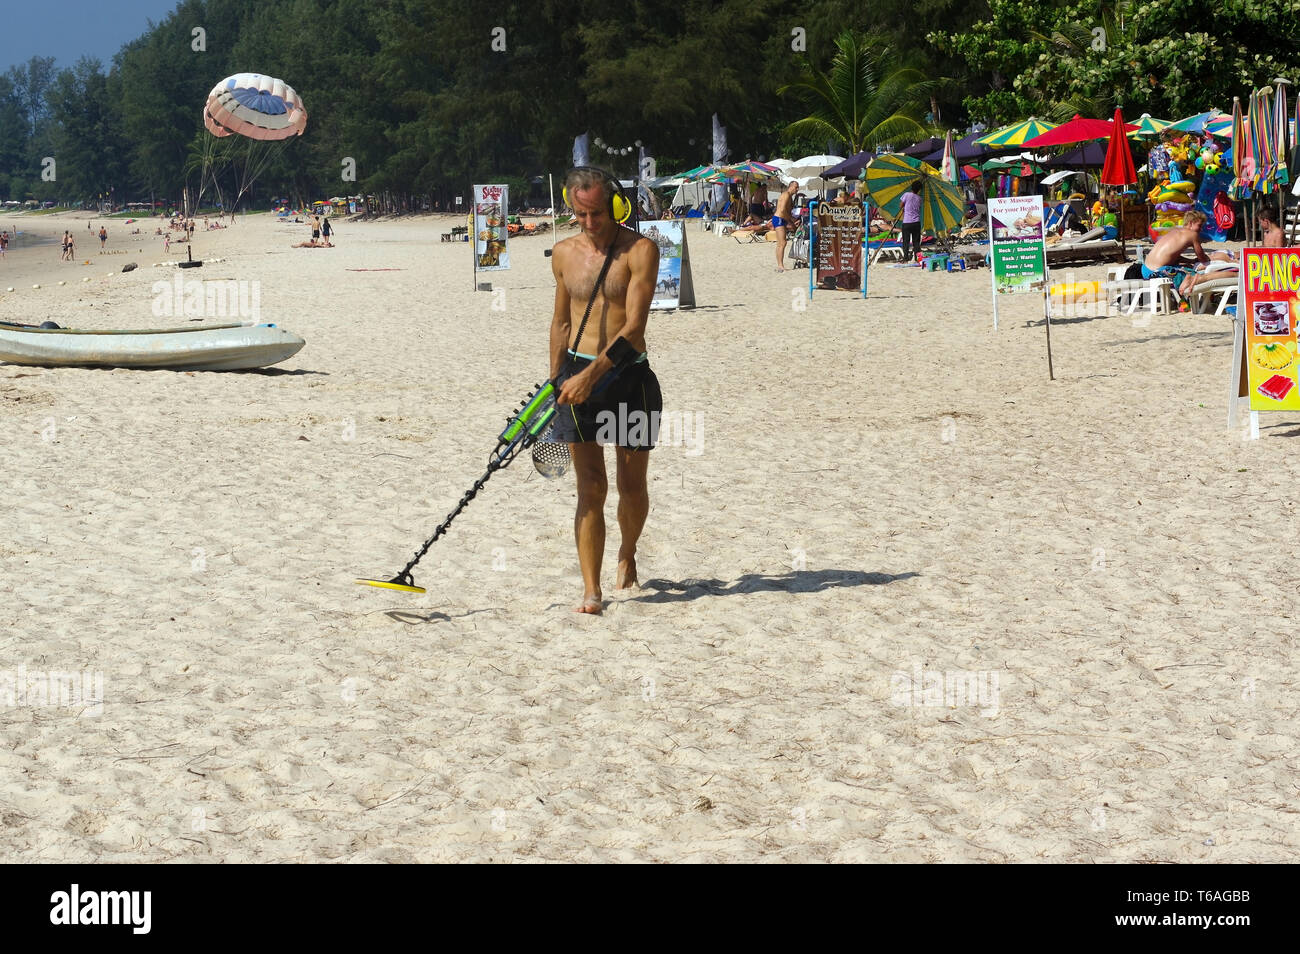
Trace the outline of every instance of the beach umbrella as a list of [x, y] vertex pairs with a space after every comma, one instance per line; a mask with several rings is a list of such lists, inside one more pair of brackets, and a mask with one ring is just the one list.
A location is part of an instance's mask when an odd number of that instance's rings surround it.
[[875, 155], [873, 150], [864, 150], [825, 170], [822, 174], [823, 178], [832, 178], [842, 176], [850, 178], [858, 178], [862, 171]]
[[[982, 134], [978, 133], [971, 133], [966, 136], [952, 142], [952, 152], [954, 159], [960, 162], [964, 162], [982, 159], [999, 150], [991, 150], [986, 147], [976, 144], [975, 140]], [[929, 154], [918, 157], [937, 167], [941, 164], [945, 147], [942, 142], [940, 147]]]
[[1117, 106], [1112, 123], [1112, 134], [1109, 139], [1100, 180], [1102, 184], [1124, 186], [1137, 183], [1137, 177], [1132, 154], [1126, 136], [1115, 132], [1124, 128], [1121, 108]]
[[1140, 138], [1155, 137], [1171, 126], [1171, 122], [1154, 118], [1145, 112], [1140, 118], [1134, 121], [1134, 131], [1129, 133], [1129, 137]]
[[798, 179], [818, 177], [831, 178], [825, 174], [826, 170], [844, 161], [844, 157], [829, 155], [811, 155], [794, 161], [793, 165], [785, 171], [785, 175], [790, 178]]
[[748, 176], [752, 178], [772, 178], [780, 175], [780, 169], [773, 165], [755, 160], [747, 160], [724, 167], [729, 173]]
[[1288, 166], [1290, 150], [1289, 115], [1286, 91], [1288, 83], [1284, 80], [1274, 80], [1278, 89], [1274, 106], [1275, 148], [1275, 177], [1279, 187], [1290, 183], [1290, 175]]
[[942, 152], [939, 169], [944, 179], [956, 185], [959, 181], [956, 161], [953, 150], [953, 142], [952, 131], [948, 130], [945, 137], [945, 145]]
[[1014, 171], [1019, 176], [1024, 176], [1041, 174], [1043, 170], [1037, 163], [1026, 160], [1022, 155], [1008, 158], [996, 158], [988, 160], [979, 167], [983, 172], [1007, 172]]
[[1211, 110], [1194, 115], [1170, 124], [1167, 129], [1174, 131], [1201, 133], [1206, 131], [1205, 126], [1207, 122], [1221, 116], [1227, 116], [1215, 107]]
[[917, 158], [922, 158], [938, 149], [942, 148], [944, 144], [944, 139], [932, 136], [899, 151], [899, 154], [905, 155]]
[[962, 221], [965, 212], [963, 200], [959, 189], [932, 166], [917, 159], [899, 154], [886, 154], [874, 158], [865, 170], [864, 181], [873, 203], [894, 218], [899, 214], [901, 197], [919, 179], [922, 185], [921, 194], [922, 228], [936, 233], [950, 231]]
[[1088, 141], [1061, 155], [1043, 160], [1041, 164], [1046, 168], [1062, 168], [1074, 166], [1101, 167], [1105, 164], [1106, 148], [1098, 141]]
[[1271, 193], [1276, 186], [1275, 177], [1276, 164], [1275, 153], [1275, 140], [1276, 128], [1273, 114], [1272, 91], [1270, 87], [1264, 87], [1253, 95], [1251, 110], [1251, 139], [1256, 160], [1257, 190], [1265, 195]]
[[1234, 178], [1229, 190], [1231, 198], [1238, 199], [1242, 198], [1243, 154], [1246, 148], [1246, 132], [1242, 118], [1240, 101], [1239, 97], [1234, 97], [1231, 118], [1232, 123], [1231, 146], [1233, 157], [1233, 170]]
[[[1125, 127], [1121, 108], [1117, 106], [1112, 121], [1112, 133], [1109, 140], [1100, 179], [1101, 184], [1123, 187], [1137, 182], [1137, 176], [1127, 136], [1122, 131]], [[1121, 249], [1124, 249], [1124, 237], [1125, 231], [1123, 218], [1125, 205], [1121, 204], [1121, 221], [1120, 225]]]
[[1026, 141], [1055, 128], [1057, 124], [1031, 117], [1025, 121], [1001, 128], [973, 139], [975, 144], [990, 148], [1014, 147], [1024, 145]]
[[1205, 121], [1202, 132], [1209, 135], [1227, 139], [1231, 138], [1232, 132], [1233, 116], [1229, 114], [1221, 114]]
[[[1077, 113], [1072, 119], [1040, 135], [1025, 141], [1024, 145], [1031, 147], [1072, 144], [1093, 140], [1106, 139], [1110, 137], [1112, 132], [1112, 120], [1087, 119]], [[1123, 127], [1125, 133], [1133, 131], [1137, 127], [1127, 125]]]

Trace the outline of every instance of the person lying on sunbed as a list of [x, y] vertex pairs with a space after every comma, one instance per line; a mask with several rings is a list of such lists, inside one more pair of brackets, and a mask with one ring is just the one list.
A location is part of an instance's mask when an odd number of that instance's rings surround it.
[[[1180, 295], [1186, 300], [1197, 285], [1207, 281], [1239, 277], [1239, 266], [1229, 253], [1211, 253], [1211, 258], [1234, 263], [1228, 266], [1212, 262], [1185, 277], [1178, 289]], [[1258, 213], [1263, 235], [1263, 248], [1279, 248], [1286, 247], [1284, 233], [1277, 221], [1277, 214], [1269, 208], [1264, 208]]]
[[772, 230], [770, 222], [760, 220], [755, 215], [751, 213], [742, 225], [733, 230], [739, 232], [751, 232], [761, 236]]

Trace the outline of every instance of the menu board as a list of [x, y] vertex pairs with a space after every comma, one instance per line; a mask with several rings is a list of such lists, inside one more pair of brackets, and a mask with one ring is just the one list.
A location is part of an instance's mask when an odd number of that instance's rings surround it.
[[988, 209], [993, 281], [995, 293], [1017, 293], [1041, 290], [1045, 284], [1045, 259], [1043, 227], [1043, 201], [1040, 195], [989, 198]]
[[816, 223], [815, 280], [818, 287], [825, 289], [859, 290], [861, 286], [864, 227], [864, 209], [856, 205], [837, 206], [820, 202], [816, 208]]
[[1244, 380], [1252, 411], [1300, 410], [1300, 381], [1297, 377], [1297, 325], [1300, 321], [1300, 302], [1296, 299], [1300, 285], [1300, 249], [1247, 248], [1243, 252], [1238, 299], [1238, 324], [1244, 326], [1244, 348], [1235, 350], [1238, 361], [1243, 363], [1245, 374], [1235, 367], [1234, 376]]
[[473, 185], [474, 210], [470, 236], [473, 243], [476, 271], [509, 269], [506, 220], [508, 208], [508, 186], [503, 185]]
[[657, 245], [659, 249], [659, 266], [651, 309], [673, 309], [681, 307], [693, 307], [695, 303], [686, 234], [683, 220], [642, 220], [637, 223], [638, 231]]

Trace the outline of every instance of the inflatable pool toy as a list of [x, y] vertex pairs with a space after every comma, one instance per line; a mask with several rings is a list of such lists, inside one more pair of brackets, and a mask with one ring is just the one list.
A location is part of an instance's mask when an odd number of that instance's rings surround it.
[[1051, 286], [1048, 293], [1052, 299], [1058, 299], [1069, 302], [1092, 301], [1101, 300], [1102, 294], [1102, 284], [1099, 280], [1090, 282], [1060, 283]]

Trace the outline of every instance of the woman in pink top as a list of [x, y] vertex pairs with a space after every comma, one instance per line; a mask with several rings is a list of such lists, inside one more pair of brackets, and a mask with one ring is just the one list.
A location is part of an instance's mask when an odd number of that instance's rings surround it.
[[908, 192], [904, 193], [900, 201], [902, 232], [902, 250], [905, 261], [911, 259], [921, 250], [921, 182], [917, 179]]

